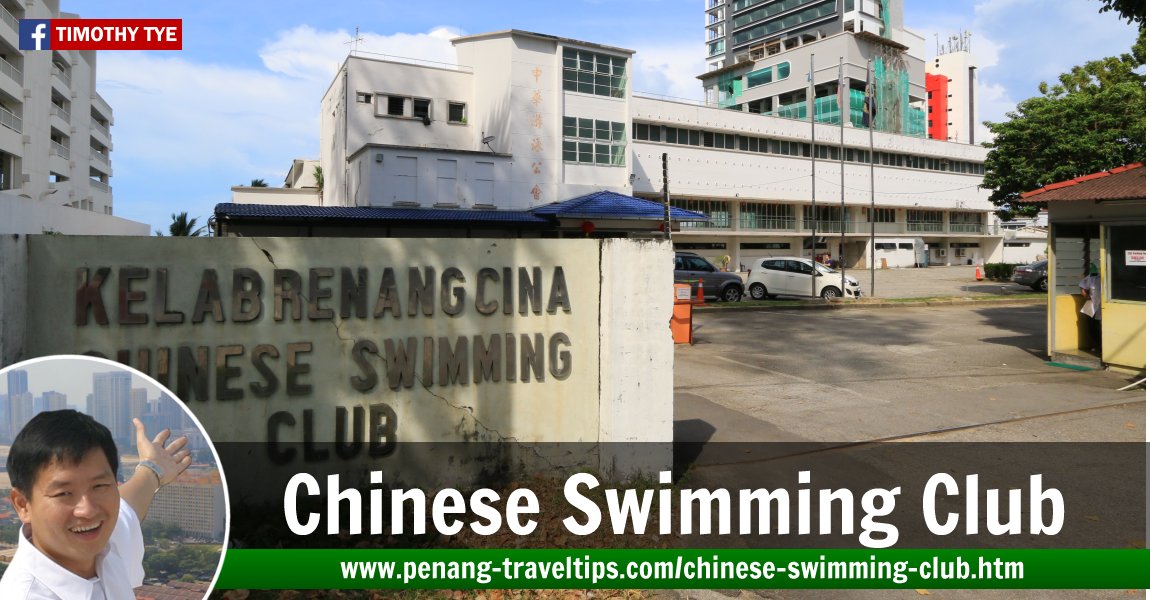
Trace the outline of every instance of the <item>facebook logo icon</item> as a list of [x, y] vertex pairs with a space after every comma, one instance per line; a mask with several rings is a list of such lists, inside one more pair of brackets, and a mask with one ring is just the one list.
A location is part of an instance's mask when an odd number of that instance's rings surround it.
[[50, 40], [51, 42], [50, 20], [46, 19], [20, 19], [19, 26], [19, 50], [47, 50], [51, 48]]

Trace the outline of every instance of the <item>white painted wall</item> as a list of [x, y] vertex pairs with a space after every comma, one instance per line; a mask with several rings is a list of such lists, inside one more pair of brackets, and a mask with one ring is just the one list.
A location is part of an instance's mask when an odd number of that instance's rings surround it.
[[[914, 244], [911, 238], [883, 238], [875, 237], [875, 243], [876, 247], [874, 253], [875, 264], [876, 268], [881, 268], [885, 259], [887, 268], [901, 268], [914, 267], [916, 262]], [[878, 249], [880, 244], [894, 244], [896, 249], [890, 250]], [[910, 249], [900, 249], [898, 245], [900, 243], [904, 245], [910, 244]], [[869, 251], [864, 259], [869, 267], [870, 255]]]
[[671, 341], [669, 322], [673, 306], [673, 270], [666, 267], [673, 262], [673, 249], [669, 243], [653, 240], [606, 239], [602, 241], [600, 258], [603, 278], [600, 293], [602, 316], [599, 368], [601, 373], [599, 439], [620, 442], [643, 442], [641, 448], [650, 454], [635, 454], [635, 445], [607, 447], [619, 451], [602, 457], [605, 472], [624, 475], [655, 472], [651, 467], [668, 455], [669, 443], [673, 438], [673, 375], [674, 347]]
[[521, 202], [513, 204], [508, 200], [517, 196], [512, 193], [513, 182], [508, 178], [514, 164], [510, 157], [484, 152], [450, 152], [409, 148], [399, 149], [388, 146], [371, 146], [352, 156], [348, 171], [351, 206], [391, 206], [413, 202], [424, 208], [436, 206], [467, 208], [482, 206], [494, 206], [501, 209], [524, 209], [530, 205]]
[[92, 235], [135, 236], [147, 236], [151, 234], [149, 225], [117, 217], [59, 205], [54, 200], [59, 194], [45, 196], [43, 200], [36, 200], [15, 196], [5, 192], [0, 194], [0, 234], [33, 234], [50, 233]]
[[[1010, 263], [1030, 263], [1047, 258], [1048, 238], [1048, 233], [1045, 229], [1028, 227], [1016, 230], [1007, 230], [1004, 236], [1001, 262]], [[1008, 244], [1028, 244], [1027, 246], [1007, 245]]]
[[[672, 194], [705, 197], [775, 200], [811, 201], [810, 159], [641, 141], [634, 144], [635, 191], [652, 193], [662, 190], [661, 153], [669, 153]], [[987, 191], [977, 188], [982, 176], [877, 165], [875, 169], [876, 205], [883, 206], [953, 209], [960, 205], [966, 210], [993, 210]], [[633, 119], [677, 127], [699, 128], [741, 135], [750, 135], [809, 142], [812, 132], [808, 122], [766, 117], [678, 102], [637, 97], [633, 101]], [[988, 150], [977, 146], [874, 132], [874, 150], [905, 153], [962, 161], [982, 162]], [[847, 204], [870, 204], [870, 167], [860, 163], [846, 163]], [[819, 160], [817, 164], [816, 192], [826, 201], [839, 199], [839, 161]], [[845, 128], [843, 135], [847, 147], [868, 149], [868, 132], [864, 129]], [[818, 143], [839, 145], [840, 130], [836, 126], [816, 125], [815, 136]]]
[[264, 188], [244, 186], [233, 186], [231, 190], [232, 194], [231, 202], [241, 204], [285, 205], [289, 206], [300, 205], [320, 205], [320, 197], [315, 188], [274, 188], [270, 187]]

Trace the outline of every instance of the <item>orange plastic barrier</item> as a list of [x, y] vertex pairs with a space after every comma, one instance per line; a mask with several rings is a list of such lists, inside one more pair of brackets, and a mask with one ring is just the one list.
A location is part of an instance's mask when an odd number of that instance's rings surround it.
[[674, 343], [679, 344], [684, 343], [689, 344], [693, 343], [692, 330], [692, 297], [690, 284], [674, 284], [675, 296], [671, 326], [672, 334]]

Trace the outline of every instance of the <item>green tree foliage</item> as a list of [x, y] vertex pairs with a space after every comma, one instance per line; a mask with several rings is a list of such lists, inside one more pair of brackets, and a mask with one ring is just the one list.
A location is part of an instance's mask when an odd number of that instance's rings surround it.
[[[197, 218], [188, 219], [187, 211], [171, 215], [172, 221], [169, 227], [169, 235], [175, 237], [199, 237], [205, 235], [205, 227], [203, 226], [196, 228]], [[157, 230], [156, 236], [164, 236], [165, 234]]]
[[1139, 70], [1145, 65], [1145, 29], [1141, 27], [1138, 40], [1130, 53], [1087, 62], [1060, 76], [1057, 85], [1039, 84], [1040, 95], [1023, 101], [1000, 123], [986, 122], [994, 141], [985, 144], [989, 149], [983, 187], [992, 190], [990, 199], [1000, 210], [1001, 216], [1008, 217], [1015, 212], [1033, 212], [1036, 208], [1015, 205], [1021, 194], [1054, 183], [1134, 162], [1145, 161], [1145, 124], [1146, 102], [1145, 77]]
[[1128, 23], [1134, 22], [1138, 23], [1140, 27], [1145, 25], [1146, 9], [1146, 4], [1145, 0], [1102, 0], [1104, 6], [1098, 11], [1101, 13], [1112, 11], [1118, 12], [1121, 17], [1126, 19]]
[[184, 581], [210, 581], [214, 574], [219, 560], [220, 546], [182, 544], [165, 546], [148, 547], [145, 553], [144, 566], [147, 577], [162, 580], [180, 579]]
[[250, 187], [256, 187], [265, 188], [269, 186], [264, 179], [253, 179], [250, 184]]

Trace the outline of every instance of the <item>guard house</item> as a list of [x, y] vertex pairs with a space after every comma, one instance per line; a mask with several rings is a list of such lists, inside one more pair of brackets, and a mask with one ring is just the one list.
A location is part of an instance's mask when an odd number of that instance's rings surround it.
[[[1023, 194], [1019, 202], [1045, 205], [1049, 212], [1050, 232], [1048, 282], [1048, 354], [1056, 361], [1135, 372], [1145, 371], [1146, 327], [1146, 174], [1143, 162], [1128, 165], [1054, 184]], [[1079, 312], [1085, 300], [1078, 288], [1091, 263], [1099, 265], [1102, 294], [1102, 342], [1100, 352], [1091, 352], [1086, 317]]]

